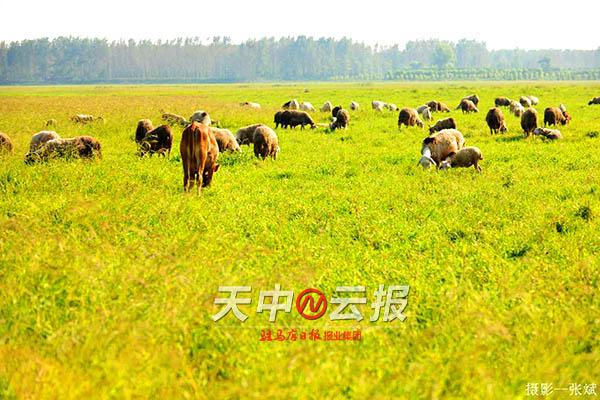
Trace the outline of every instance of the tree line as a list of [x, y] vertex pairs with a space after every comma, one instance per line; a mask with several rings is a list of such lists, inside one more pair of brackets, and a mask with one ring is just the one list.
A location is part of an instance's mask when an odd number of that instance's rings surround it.
[[267, 38], [235, 44], [227, 37], [216, 37], [203, 41], [198, 38], [183, 38], [165, 41], [109, 41], [102, 39], [62, 37], [51, 40], [47, 38], [12, 42], [0, 42], [0, 84], [102, 83], [137, 82], [217, 82], [308, 80], [572, 80], [600, 79], [600, 50], [489, 50], [484, 42], [465, 40], [454, 42], [435, 40], [409, 41], [402, 49], [398, 46], [370, 46], [347, 39], [299, 37]]

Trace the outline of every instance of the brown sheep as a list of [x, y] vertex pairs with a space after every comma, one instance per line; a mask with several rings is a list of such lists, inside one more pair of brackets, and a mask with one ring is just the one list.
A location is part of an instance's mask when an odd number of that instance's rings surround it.
[[236, 139], [230, 130], [226, 129], [222, 129], [211, 127], [210, 130], [215, 138], [219, 148], [219, 152], [231, 151], [232, 152], [242, 152], [242, 151]]
[[421, 152], [422, 156], [419, 163], [424, 168], [428, 168], [433, 165], [439, 168], [443, 161], [455, 154], [464, 147], [465, 140], [463, 136], [458, 130], [452, 129], [444, 129], [428, 137], [423, 140]]
[[168, 125], [162, 125], [146, 133], [145, 137], [140, 142], [140, 156], [144, 156], [146, 154], [151, 154], [158, 153], [159, 155], [163, 155], [167, 154], [167, 158], [170, 158], [170, 152], [172, 148], [173, 137], [172, 128]]
[[490, 133], [492, 134], [500, 132], [503, 133], [507, 131], [506, 121], [503, 113], [501, 109], [497, 107], [493, 107], [495, 108], [491, 108], [486, 116], [486, 120], [487, 124], [490, 129]]
[[332, 109], [332, 103], [330, 101], [326, 101], [320, 109], [321, 112], [330, 112]]
[[532, 103], [530, 98], [526, 96], [521, 96], [519, 100], [520, 103], [523, 107], [528, 108], [532, 106]]
[[100, 143], [92, 137], [88, 136], [79, 136], [77, 137], [64, 139], [58, 138], [47, 141], [34, 152], [31, 152], [26, 155], [26, 162], [45, 161], [55, 158], [93, 158], [96, 156], [102, 158]]
[[472, 94], [472, 95], [467, 96], [462, 99], [461, 100], [462, 103], [462, 100], [469, 100], [475, 104], [475, 106], [477, 106], [479, 102], [479, 98], [476, 94]]
[[141, 142], [146, 136], [146, 134], [154, 129], [152, 122], [148, 119], [142, 119], [138, 121], [138, 122], [135, 135], [135, 140], [137, 143], [141, 143]]
[[184, 191], [189, 191], [196, 182], [197, 192], [200, 193], [201, 188], [210, 185], [213, 175], [219, 168], [219, 164], [216, 163], [219, 154], [218, 145], [208, 126], [194, 121], [184, 129], [180, 144], [180, 152], [184, 174]]
[[55, 139], [60, 139], [60, 136], [54, 131], [40, 131], [32, 136], [30, 143], [29, 153], [33, 153], [39, 148], [44, 145], [47, 141]]
[[173, 125], [177, 124], [181, 126], [185, 126], [188, 125], [188, 122], [183, 116], [176, 114], [171, 113], [163, 112], [161, 117], [163, 121], [167, 122], [168, 124]]
[[527, 137], [536, 129], [538, 125], [537, 118], [537, 111], [533, 108], [528, 108], [521, 117], [521, 126], [524, 132], [526, 137]]
[[346, 129], [349, 124], [350, 119], [350, 115], [348, 111], [341, 108], [338, 112], [336, 117], [332, 123], [331, 122], [330, 128], [331, 130], [340, 129]]
[[511, 102], [509, 107], [511, 112], [517, 117], [521, 117], [523, 114], [525, 110], [525, 109], [520, 103], [513, 100]]
[[50, 119], [46, 121], [45, 126], [46, 127], [52, 126], [56, 126], [58, 125], [58, 121], [55, 119]]
[[438, 132], [444, 129], [456, 129], [457, 127], [455, 119], [451, 117], [439, 120], [432, 126], [429, 129], [430, 134], [432, 134], [436, 132]]
[[596, 105], [600, 104], [600, 97], [595, 97], [587, 103], [589, 104], [587, 105]]
[[448, 167], [455, 168], [459, 167], [466, 168], [472, 166], [479, 172], [483, 171], [479, 163], [483, 158], [481, 151], [478, 147], [464, 147], [450, 157], [449, 161], [443, 162], [441, 168], [444, 169]]
[[284, 120], [283, 115], [286, 111], [277, 111], [274, 115], [274, 121], [276, 130], [280, 125], [284, 128], [283, 123]]
[[444, 103], [442, 102], [438, 102], [437, 105], [437, 111], [442, 112], [449, 112], [451, 111], [449, 107]]
[[340, 105], [336, 105], [338, 106], [333, 107], [332, 112], [332, 117], [334, 118], [338, 117], [337, 116], [338, 111], [342, 109], [342, 106]]
[[294, 99], [287, 102], [282, 105], [282, 108], [288, 110], [295, 110], [299, 109], [300, 105], [298, 101], [295, 99]]
[[255, 133], [256, 127], [257, 128], [263, 124], [255, 124], [240, 128], [236, 133], [236, 140], [240, 146], [245, 144], [248, 145], [252, 143], [253, 143], [254, 131]]
[[505, 106], [510, 106], [511, 102], [511, 100], [506, 97], [499, 97], [495, 99], [495, 106], [498, 107]]
[[[310, 127], [314, 129], [316, 126], [313, 120], [307, 112], [303, 111], [293, 110], [289, 110], [287, 114], [283, 113], [284, 123], [284, 128], [286, 124], [293, 128], [300, 125], [302, 130], [305, 125], [310, 125]], [[286, 116], [289, 115], [289, 121], [285, 121]]]
[[259, 125], [254, 132], [254, 136], [253, 140], [254, 146], [254, 153], [257, 158], [262, 158], [263, 160], [270, 156], [275, 161], [277, 154], [280, 150], [277, 136], [274, 131], [270, 128], [264, 125]]
[[544, 116], [544, 126], [551, 125], [559, 125], [557, 124], [565, 125], [569, 122], [571, 118], [568, 112], [564, 111], [557, 107], [549, 107], [545, 109]]
[[416, 125], [423, 129], [424, 125], [422, 121], [419, 117], [419, 115], [416, 109], [408, 108], [404, 108], [399, 112], [398, 121], [398, 127], [402, 129], [402, 125], [406, 125], [407, 127]]
[[478, 112], [480, 112], [479, 111], [474, 102], [468, 99], [463, 99], [459, 105], [459, 107], [462, 111], [463, 113]]
[[13, 144], [10, 138], [7, 134], [0, 132], [0, 153], [5, 152], [11, 153], [13, 150]]

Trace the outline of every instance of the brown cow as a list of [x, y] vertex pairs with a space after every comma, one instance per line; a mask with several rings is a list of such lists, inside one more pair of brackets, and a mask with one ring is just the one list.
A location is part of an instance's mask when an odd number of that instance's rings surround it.
[[218, 146], [214, 137], [210, 132], [209, 127], [201, 123], [193, 122], [183, 130], [180, 146], [180, 152], [184, 174], [184, 191], [189, 191], [193, 186], [195, 181], [198, 194], [200, 193], [201, 187], [206, 187], [211, 183], [213, 174], [218, 170], [219, 166], [216, 162], [218, 157]]

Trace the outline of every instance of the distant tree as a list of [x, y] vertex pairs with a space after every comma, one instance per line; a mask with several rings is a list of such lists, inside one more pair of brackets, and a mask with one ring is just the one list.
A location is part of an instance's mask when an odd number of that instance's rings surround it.
[[551, 62], [550, 58], [546, 56], [539, 60], [538, 63], [541, 69], [545, 71], [548, 71], [550, 68]]
[[436, 48], [432, 56], [432, 64], [436, 66], [441, 69], [449, 65], [454, 57], [454, 51], [452, 47], [448, 44], [444, 43], [440, 43]]

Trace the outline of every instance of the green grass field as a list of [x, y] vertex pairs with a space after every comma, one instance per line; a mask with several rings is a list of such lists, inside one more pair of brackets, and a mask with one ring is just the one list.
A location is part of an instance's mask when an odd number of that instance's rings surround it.
[[[600, 384], [600, 133], [600, 106], [586, 106], [589, 99], [600, 94], [600, 83], [308, 84], [269, 85], [20, 87], [0, 87], [0, 130], [12, 136], [16, 152], [0, 157], [0, 398], [347, 398], [351, 399], [402, 398], [510, 399], [526, 397], [526, 383], [552, 383], [555, 388], [566, 388], [571, 383]], [[292, 98], [309, 101], [317, 107], [327, 100], [347, 106], [354, 99], [363, 109], [351, 113], [351, 126], [345, 131], [277, 129], [281, 150], [277, 160], [257, 161], [248, 146], [240, 155], [222, 155], [211, 187], [198, 196], [183, 193], [178, 127], [171, 159], [137, 157], [133, 138], [137, 119], [148, 118], [160, 125], [160, 109], [186, 115], [203, 108], [229, 130], [257, 122], [270, 124], [279, 105]], [[483, 151], [482, 174], [471, 168], [445, 171], [423, 170], [416, 165], [425, 131], [415, 127], [397, 131], [397, 112], [376, 113], [369, 108], [373, 99], [414, 107], [436, 98], [455, 108], [461, 97], [476, 92], [481, 98], [479, 115], [452, 111], [468, 144]], [[277, 283], [297, 294], [306, 287], [320, 288], [330, 298], [337, 286], [366, 285], [368, 304], [359, 307], [366, 319], [360, 322], [329, 321], [329, 314], [313, 322], [300, 317], [294, 309], [271, 323], [266, 313], [255, 313], [259, 290], [270, 290]], [[540, 97], [539, 112], [564, 102], [574, 118], [559, 142], [546, 142], [536, 137], [524, 139], [517, 119], [506, 111], [509, 133], [491, 136], [483, 118], [497, 95], [517, 98], [525, 93]], [[101, 140], [104, 158], [100, 161], [57, 161], [29, 166], [22, 162], [32, 136], [52, 117], [60, 122], [56, 130], [62, 137], [89, 134]], [[377, 285], [410, 285], [405, 322], [369, 322], [370, 306]], [[362, 329], [362, 341], [260, 342], [261, 329]], [[240, 307], [250, 318], [242, 324], [230, 315], [215, 324], [211, 318], [221, 307], [213, 304], [219, 285], [252, 285], [252, 305]], [[80, 127], [67, 120], [78, 112], [104, 116], [106, 123]], [[238, 104], [246, 100], [261, 103], [262, 110], [243, 109]], [[315, 112], [316, 122], [328, 122], [328, 114]], [[555, 392], [551, 398], [568, 398], [568, 392]]]

